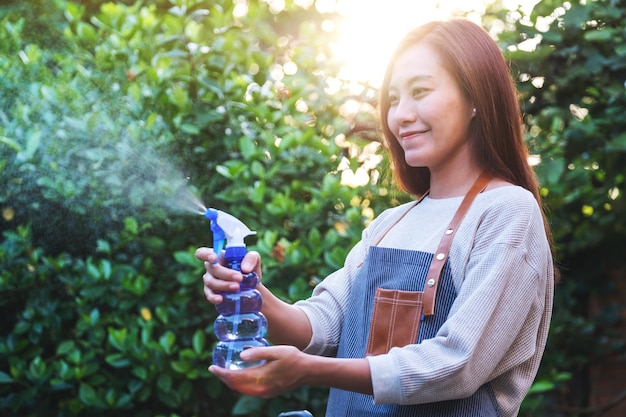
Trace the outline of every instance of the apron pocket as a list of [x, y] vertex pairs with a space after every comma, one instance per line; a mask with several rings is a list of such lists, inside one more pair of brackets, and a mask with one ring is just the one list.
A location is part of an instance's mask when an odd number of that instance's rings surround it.
[[393, 347], [400, 347], [416, 343], [423, 310], [423, 292], [413, 291], [406, 291], [377, 288], [374, 298], [374, 304], [370, 324], [366, 355], [369, 356], [387, 353]]

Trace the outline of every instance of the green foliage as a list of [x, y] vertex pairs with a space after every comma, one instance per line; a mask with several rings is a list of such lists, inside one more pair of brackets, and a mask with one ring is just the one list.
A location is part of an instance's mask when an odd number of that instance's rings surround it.
[[[623, 257], [626, 234], [626, 207], [624, 198], [626, 155], [625, 136], [626, 122], [622, 116], [626, 110], [624, 82], [626, 78], [626, 51], [624, 41], [626, 37], [625, 10], [619, 3], [607, 1], [568, 2], [542, 1], [536, 5], [530, 16], [522, 20], [515, 20], [500, 38], [503, 48], [514, 64], [528, 131], [527, 137], [533, 151], [541, 160], [537, 168], [554, 234], [557, 258], [563, 278], [556, 290], [554, 316], [550, 339], [539, 380], [552, 382], [547, 386], [558, 388], [562, 396], [558, 400], [561, 404], [576, 407], [584, 406], [588, 397], [583, 384], [589, 365], [615, 353], [624, 352], [625, 340], [614, 328], [619, 319], [619, 305], [607, 304], [597, 314], [590, 311], [590, 298], [611, 293], [621, 271], [626, 270]], [[528, 43], [537, 45], [528, 49]]]
[[326, 390], [308, 386], [270, 401], [238, 396], [206, 371], [215, 339], [211, 328], [216, 314], [201, 292], [202, 265], [193, 255], [193, 247], [211, 244], [208, 222], [199, 216], [186, 216], [205, 204], [233, 213], [259, 233], [248, 243], [264, 257], [264, 281], [278, 294], [290, 302], [307, 296], [316, 282], [340, 265], [367, 221], [392, 198], [383, 184], [352, 187], [341, 183], [341, 167], [359, 168], [358, 149], [364, 143], [350, 136], [351, 124], [338, 114], [346, 92], [329, 93], [326, 78], [338, 71], [328, 49], [333, 33], [321, 30], [322, 21], [333, 17], [289, 3], [283, 11], [272, 11], [265, 2], [252, 2], [245, 13], [235, 13], [235, 2], [184, 0], [145, 2], [57, 1], [45, 9], [50, 26], [39, 34], [30, 30], [29, 21], [42, 18], [20, 3], [5, 8], [0, 21], [0, 85], [5, 93], [0, 98], [0, 177], [7, 186], [0, 189], [3, 240], [0, 257], [0, 289], [3, 320], [0, 341], [0, 412], [26, 416], [49, 415], [225, 415], [272, 416], [289, 409], [308, 408], [320, 415], [325, 407]]
[[[200, 314], [204, 307], [199, 300], [196, 282], [188, 279], [187, 273], [177, 272], [172, 263], [163, 270], [147, 258], [125, 262], [102, 241], [99, 249], [107, 257], [79, 259], [64, 255], [49, 257], [40, 250], [33, 250], [28, 228], [20, 227], [15, 231], [4, 232], [5, 239], [0, 248], [0, 287], [3, 291], [2, 310], [14, 313], [13, 320], [3, 322], [0, 356], [2, 360], [0, 409], [11, 415], [108, 415], [126, 410], [135, 415], [153, 415], [153, 403], [159, 403], [158, 411], [186, 415], [200, 415], [225, 389], [203, 370], [210, 359], [210, 347], [206, 337], [209, 327]], [[141, 238], [134, 233], [128, 229], [128, 242]], [[155, 282], [152, 277], [176, 277]]]

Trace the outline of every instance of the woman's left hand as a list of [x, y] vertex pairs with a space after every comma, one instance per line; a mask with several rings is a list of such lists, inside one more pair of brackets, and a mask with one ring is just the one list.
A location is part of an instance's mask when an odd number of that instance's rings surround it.
[[282, 345], [278, 346], [260, 347], [247, 349], [241, 353], [241, 358], [247, 361], [255, 361], [266, 360], [265, 364], [259, 366], [238, 370], [230, 370], [211, 365], [208, 369], [230, 388], [244, 394], [266, 398], [271, 398], [298, 387], [307, 383], [303, 379], [307, 374], [306, 368], [310, 355], [304, 353], [292, 346]]

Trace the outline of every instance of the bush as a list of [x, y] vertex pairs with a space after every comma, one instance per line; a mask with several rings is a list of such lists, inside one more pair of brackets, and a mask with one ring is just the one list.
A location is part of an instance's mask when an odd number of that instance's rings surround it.
[[[0, 344], [0, 352], [3, 360], [1, 409], [14, 415], [111, 415], [126, 410], [135, 415], [154, 415], [154, 411], [192, 415], [197, 415], [216, 406], [210, 403], [223, 393], [224, 388], [204, 371], [210, 355], [209, 325], [203, 320], [205, 307], [197, 292], [197, 269], [191, 268], [191, 259], [181, 254], [176, 255], [178, 261], [190, 265], [189, 272], [177, 271], [172, 260], [156, 266], [148, 256], [124, 261], [104, 242], [100, 242], [99, 252], [107, 257], [79, 259], [65, 254], [54, 257], [46, 256], [41, 249], [33, 250], [28, 228], [20, 227], [17, 231], [5, 232], [5, 239], [0, 250], [1, 278], [3, 293], [12, 295], [3, 302], [2, 308], [14, 313], [14, 320], [3, 323], [3, 338]], [[129, 241], [138, 239], [136, 225], [130, 220], [126, 231]]]
[[341, 167], [359, 168], [358, 147], [368, 143], [350, 135], [351, 122], [339, 116], [339, 105], [348, 94], [342, 90], [330, 96], [325, 79], [337, 69], [329, 59], [327, 35], [320, 27], [326, 16], [292, 5], [281, 11], [271, 11], [266, 3], [248, 5], [247, 14], [233, 14], [235, 5], [229, 1], [212, 2], [182, 0], [132, 4], [59, 1], [48, 11], [58, 44], [28, 31], [28, 20], [35, 17], [17, 3], [0, 21], [0, 67], [4, 94], [0, 99], [0, 175], [7, 186], [0, 190], [0, 204], [3, 210], [0, 290], [3, 295], [3, 332], [0, 341], [0, 411], [18, 415], [212, 415], [275, 415], [287, 409], [308, 408], [321, 415], [327, 391], [309, 386], [269, 401], [236, 395], [206, 371], [214, 341], [212, 325], [216, 312], [204, 299], [201, 286], [202, 265], [192, 256], [196, 246], [212, 244], [208, 222], [196, 214], [202, 202], [237, 216], [259, 234], [248, 243], [264, 257], [265, 282], [288, 302], [308, 296], [318, 280], [340, 265], [365, 224], [390, 196], [383, 183], [354, 188], [341, 183]]

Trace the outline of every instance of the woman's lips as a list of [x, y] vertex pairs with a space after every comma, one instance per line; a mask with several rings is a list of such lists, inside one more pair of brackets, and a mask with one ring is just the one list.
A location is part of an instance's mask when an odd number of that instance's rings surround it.
[[402, 140], [407, 140], [420, 135], [428, 131], [426, 130], [412, 130], [414, 131], [401, 132], [400, 135], [399, 135]]

